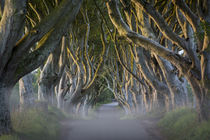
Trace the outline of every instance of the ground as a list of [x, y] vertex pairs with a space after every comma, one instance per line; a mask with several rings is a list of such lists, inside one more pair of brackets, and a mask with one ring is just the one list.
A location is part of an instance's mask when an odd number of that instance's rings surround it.
[[64, 132], [62, 136], [62, 139], [69, 140], [161, 140], [163, 139], [156, 129], [155, 128], [154, 124], [148, 121], [149, 120], [129, 119], [120, 119], [121, 113], [120, 115], [120, 111], [116, 108], [116, 103], [110, 103], [112, 104], [107, 104], [103, 105], [99, 108], [97, 112], [97, 116], [95, 119], [87, 120], [82, 120], [66, 121], [62, 123]]

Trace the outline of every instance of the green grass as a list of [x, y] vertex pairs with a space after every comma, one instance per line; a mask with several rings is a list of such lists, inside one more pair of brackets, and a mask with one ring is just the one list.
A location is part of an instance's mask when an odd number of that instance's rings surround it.
[[0, 140], [21, 140], [18, 136], [14, 135], [4, 135], [0, 137]]
[[210, 121], [206, 122], [199, 123], [197, 120], [197, 118], [196, 113], [194, 109], [186, 108], [180, 108], [170, 112], [166, 113], [166, 115], [159, 121], [158, 125], [162, 128], [163, 134], [165, 134], [166, 137], [171, 140], [209, 140], [210, 138]]
[[45, 109], [38, 107], [32, 108], [27, 110], [23, 112], [18, 112], [18, 111], [11, 113], [12, 122], [14, 133], [15, 134], [9, 135], [5, 135], [0, 137], [0, 140], [56, 140], [59, 138], [60, 130], [60, 121], [65, 119], [66, 117], [63, 113], [63, 112], [58, 109], [54, 107], [49, 106], [47, 109]]

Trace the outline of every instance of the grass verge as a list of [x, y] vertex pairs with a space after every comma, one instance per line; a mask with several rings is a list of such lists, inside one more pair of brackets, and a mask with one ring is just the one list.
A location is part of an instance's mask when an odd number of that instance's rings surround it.
[[163, 118], [159, 121], [158, 125], [162, 130], [163, 133], [168, 139], [173, 140], [209, 140], [210, 138], [210, 121], [207, 122], [207, 121], [201, 123], [197, 121], [197, 118], [196, 113], [194, 109], [188, 108], [184, 107], [186, 108], [180, 108], [170, 112], [166, 113]]
[[60, 121], [64, 120], [66, 117], [64, 113], [55, 107], [49, 106], [44, 109], [41, 107], [37, 107], [31, 108], [21, 112], [17, 111], [11, 113], [11, 116], [14, 133], [10, 135], [5, 135], [0, 137], [0, 140], [56, 140], [59, 138], [60, 130], [61, 124], [60, 126]]

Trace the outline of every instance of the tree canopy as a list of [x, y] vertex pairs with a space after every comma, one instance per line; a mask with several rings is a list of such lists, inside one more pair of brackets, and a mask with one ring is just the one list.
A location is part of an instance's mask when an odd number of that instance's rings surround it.
[[[196, 101], [196, 108], [199, 121], [209, 120], [210, 116], [210, 37], [209, 33], [210, 15], [210, 1], [206, 0], [119, 0], [109, 0], [105, 1], [95, 0], [91, 1], [83, 0], [1, 0], [0, 3], [1, 10], [0, 15], [0, 135], [11, 131], [11, 125], [8, 101], [12, 89], [18, 81], [21, 82], [20, 89], [30, 85], [25, 83], [31, 83], [26, 79], [26, 75], [36, 70], [40, 71], [40, 76], [38, 82], [38, 100], [53, 104], [69, 112], [83, 112], [88, 113], [88, 108], [92, 106], [100, 99], [100, 95], [112, 93], [114, 98], [117, 100], [126, 113], [140, 112], [148, 112], [153, 109], [158, 108], [163, 108], [167, 111], [183, 105], [187, 105], [191, 103], [189, 97], [192, 93]], [[23, 100], [29, 100], [34, 97], [30, 95], [28, 96], [21, 96]], [[21, 94], [27, 95], [29, 91], [20, 90]], [[28, 104], [33, 104], [34, 99], [32, 102], [22, 102]]]

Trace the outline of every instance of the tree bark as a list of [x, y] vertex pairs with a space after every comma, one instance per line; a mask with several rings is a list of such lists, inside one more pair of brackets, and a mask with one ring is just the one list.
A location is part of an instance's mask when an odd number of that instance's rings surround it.
[[70, 79], [67, 79], [66, 74], [65, 72], [64, 72], [59, 83], [56, 87], [57, 88], [56, 93], [57, 103], [57, 107], [61, 109], [64, 109], [64, 98], [68, 92], [71, 86], [70, 82], [69, 84], [68, 81]]
[[41, 100], [46, 101], [49, 103], [53, 104], [55, 95], [55, 86], [58, 85], [62, 75], [64, 71], [66, 55], [65, 47], [65, 37], [63, 37], [62, 41], [59, 41], [59, 45], [49, 57], [43, 69], [42, 69], [39, 81], [38, 99]]
[[[17, 41], [19, 40], [23, 33], [25, 16], [26, 12], [26, 0], [7, 0], [4, 5], [4, 9], [3, 13], [2, 18], [0, 21], [0, 47], [1, 45], [0, 52], [0, 75], [1, 75], [3, 71], [5, 66], [7, 65], [8, 61], [11, 57], [12, 53], [12, 51]], [[16, 61], [17, 63], [17, 58]]]
[[196, 102], [196, 107], [198, 118], [199, 121], [208, 120], [210, 119], [210, 100], [209, 93], [206, 92], [205, 89], [202, 88], [198, 82], [199, 81], [196, 81], [193, 77], [189, 75], [188, 77], [187, 75], [187, 79], [192, 88], [192, 90], [195, 96]]
[[187, 87], [184, 87], [182, 82], [180, 81], [178, 77], [173, 71], [174, 68], [172, 67], [171, 63], [170, 63], [164, 59], [160, 57], [156, 56], [156, 58], [163, 72], [163, 74], [164, 76], [168, 86], [170, 90], [172, 103], [173, 108], [175, 108], [175, 106], [182, 105], [182, 103], [186, 101], [186, 96], [185, 98], [186, 93], [184, 92], [186, 92], [185, 88]]
[[0, 136], [4, 134], [9, 134], [12, 130], [11, 120], [10, 118], [9, 103], [9, 96], [12, 88], [4, 87], [2, 82], [1, 84], [0, 82]]
[[32, 81], [33, 75], [34, 74], [30, 73], [28, 74], [19, 80], [19, 88], [20, 104], [20, 111], [23, 111], [27, 106], [27, 108], [32, 106], [34, 103], [35, 99], [34, 94], [33, 85]]

